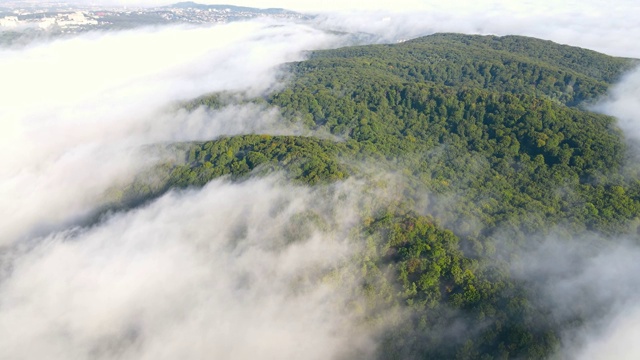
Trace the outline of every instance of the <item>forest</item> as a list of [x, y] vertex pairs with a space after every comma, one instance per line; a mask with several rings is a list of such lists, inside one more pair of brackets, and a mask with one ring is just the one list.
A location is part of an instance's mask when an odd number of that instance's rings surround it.
[[[292, 184], [320, 187], [350, 179], [361, 179], [374, 191], [389, 185], [379, 174], [393, 174], [398, 195], [360, 208], [359, 221], [349, 235], [366, 246], [353, 259], [362, 281], [356, 292], [367, 298], [368, 316], [363, 327], [376, 322], [383, 313], [399, 309], [409, 313], [408, 320], [394, 322], [378, 335], [378, 359], [541, 359], [553, 355], [560, 345], [560, 333], [589, 321], [592, 314], [578, 307], [571, 314], [558, 318], [537, 296], [541, 283], [513, 276], [519, 256], [538, 246], [545, 237], [560, 232], [566, 245], [579, 245], [582, 238], [596, 236], [603, 245], [622, 237], [640, 240], [640, 168], [634, 164], [632, 147], [613, 118], [589, 110], [621, 76], [639, 63], [635, 59], [617, 58], [578, 48], [520, 36], [473, 36], [457, 34], [437, 34], [395, 44], [358, 46], [312, 52], [305, 61], [287, 64], [282, 70], [287, 86], [273, 93], [244, 101], [278, 108], [284, 121], [307, 128], [308, 135], [271, 135], [259, 134], [223, 137], [201, 142], [165, 144], [164, 149], [180, 155], [153, 170], [153, 182], [143, 175], [127, 188], [112, 191], [113, 205], [144, 201], [172, 189], [199, 187], [221, 176], [235, 182], [276, 173]], [[202, 107], [214, 110], [230, 104], [228, 94], [214, 93], [181, 105], [189, 111]], [[318, 222], [319, 214], [308, 214], [296, 225], [302, 227]], [[437, 331], [457, 322], [463, 330], [452, 333]]]

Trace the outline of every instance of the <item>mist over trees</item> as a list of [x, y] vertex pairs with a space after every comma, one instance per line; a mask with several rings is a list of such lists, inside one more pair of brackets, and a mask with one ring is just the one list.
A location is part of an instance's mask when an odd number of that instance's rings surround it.
[[[0, 339], [0, 354], [9, 357], [110, 358], [163, 358], [213, 356], [224, 358], [385, 359], [529, 359], [581, 357], [580, 347], [594, 342], [585, 329], [595, 327], [640, 296], [633, 278], [640, 230], [640, 188], [637, 143], [613, 117], [598, 112], [616, 84], [639, 62], [524, 36], [484, 36], [441, 33], [392, 44], [353, 46], [309, 52], [303, 61], [299, 52], [307, 47], [328, 48], [344, 40], [339, 33], [327, 33], [298, 23], [291, 29], [267, 24], [236, 24], [216, 30], [222, 39], [232, 34], [239, 44], [214, 46], [209, 52], [177, 40], [172, 33], [162, 34], [197, 59], [201, 56], [218, 65], [212, 69], [196, 60], [150, 81], [137, 78], [147, 64], [136, 62], [135, 81], [108, 82], [81, 107], [62, 95], [71, 105], [65, 114], [54, 100], [44, 105], [54, 119], [81, 118], [94, 103], [107, 115], [114, 104], [126, 104], [113, 113], [127, 116], [126, 125], [100, 126], [106, 115], [76, 128], [74, 121], [19, 133], [47, 146], [30, 145], [0, 172], [2, 193], [40, 194], [53, 185], [46, 198], [25, 197], [18, 213], [4, 207], [5, 218], [20, 220], [0, 237], [0, 324], [9, 330]], [[59, 130], [73, 146], [47, 141], [47, 128]], [[77, 192], [73, 203], [55, 194], [55, 189]], [[200, 42], [212, 35], [205, 29], [190, 29]], [[57, 182], [73, 168], [79, 181]], [[128, 96], [144, 101], [145, 110], [127, 102]], [[158, 38], [152, 33], [135, 36], [142, 42]], [[169, 63], [170, 48], [161, 47], [160, 55]], [[34, 112], [26, 112], [25, 119], [42, 119]], [[260, 43], [264, 33], [278, 41]], [[161, 88], [160, 97], [146, 86]], [[174, 74], [186, 70], [186, 81]]]
[[[130, 188], [127, 197], [144, 196], [167, 188], [201, 186], [215, 178], [226, 175], [235, 181], [280, 171], [294, 184], [321, 185], [352, 178], [361, 179], [375, 189], [376, 173], [393, 173], [403, 180], [393, 184], [399, 192], [379, 206], [357, 208], [361, 222], [350, 236], [368, 245], [355, 259], [362, 282], [355, 291], [367, 301], [365, 328], [384, 315], [400, 312], [406, 320], [397, 320], [376, 335], [378, 358], [546, 358], [559, 351], [563, 334], [599, 317], [586, 303], [583, 310], [560, 317], [545, 302], [541, 290], [547, 280], [516, 277], [513, 269], [524, 266], [518, 258], [538, 248], [550, 236], [571, 247], [597, 234], [602, 247], [622, 236], [636, 238], [640, 205], [640, 187], [635, 166], [627, 166], [633, 156], [613, 118], [587, 110], [636, 62], [526, 37], [490, 37], [453, 34], [438, 34], [393, 45], [371, 45], [313, 52], [308, 60], [285, 66], [295, 76], [286, 89], [251, 101], [276, 106], [287, 120], [319, 133], [330, 133], [342, 140], [321, 140], [313, 136], [239, 136], [179, 145], [185, 161], [163, 167], [164, 184], [155, 190]], [[216, 94], [187, 103], [187, 108], [225, 108], [228, 95]], [[310, 209], [310, 219], [320, 216]]]

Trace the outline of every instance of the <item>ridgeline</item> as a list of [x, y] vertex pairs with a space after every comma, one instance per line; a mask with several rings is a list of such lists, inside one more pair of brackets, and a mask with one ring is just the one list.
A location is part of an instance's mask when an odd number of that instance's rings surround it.
[[[532, 38], [438, 34], [391, 45], [371, 45], [313, 52], [307, 61], [288, 64], [286, 70], [294, 75], [287, 88], [264, 98], [251, 100], [279, 108], [285, 121], [302, 123], [309, 133], [328, 133], [343, 140], [335, 141], [306, 136], [245, 135], [171, 146], [184, 155], [184, 160], [162, 166], [162, 184], [152, 187], [136, 184], [122, 192], [120, 199], [155, 196], [169, 189], [200, 186], [217, 177], [228, 176], [235, 180], [281, 171], [289, 181], [317, 187], [351, 177], [372, 178], [371, 171], [392, 173], [403, 178], [403, 195], [376, 209], [362, 209], [362, 222], [353, 232], [354, 239], [369, 244], [355, 259], [364, 281], [358, 292], [367, 298], [372, 314], [399, 309], [408, 314], [408, 320], [393, 324], [377, 339], [379, 359], [442, 359], [547, 358], [559, 349], [560, 334], [589, 320], [589, 314], [576, 312], [571, 319], [559, 319], [537, 299], [539, 283], [531, 283], [512, 277], [513, 259], [535, 246], [554, 229], [563, 229], [567, 243], [579, 241], [586, 234], [597, 234], [606, 242], [623, 235], [636, 238], [640, 211], [640, 183], [623, 135], [613, 118], [588, 111], [586, 105], [597, 101], [622, 74], [637, 64], [636, 60], [611, 57], [587, 50]], [[223, 93], [194, 100], [187, 108], [203, 106], [215, 109], [228, 104]]]

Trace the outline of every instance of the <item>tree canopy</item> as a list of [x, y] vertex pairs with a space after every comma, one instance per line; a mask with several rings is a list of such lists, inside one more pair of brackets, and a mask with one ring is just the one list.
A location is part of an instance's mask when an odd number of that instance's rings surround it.
[[[236, 180], [281, 171], [289, 181], [316, 186], [355, 177], [368, 178], [368, 170], [398, 174], [405, 180], [402, 195], [380, 210], [361, 209], [362, 222], [351, 236], [369, 245], [355, 259], [365, 280], [360, 290], [374, 309], [406, 308], [412, 320], [394, 326], [380, 337], [379, 358], [445, 358], [449, 359], [544, 358], [558, 349], [560, 331], [574, 325], [559, 322], [538, 302], [528, 285], [512, 277], [508, 263], [495, 256], [499, 245], [501, 254], [523, 252], [539, 238], [558, 226], [567, 229], [569, 242], [588, 232], [596, 232], [607, 238], [622, 234], [635, 235], [640, 213], [640, 185], [635, 168], [627, 166], [629, 150], [614, 118], [588, 111], [583, 104], [597, 100], [635, 61], [531, 38], [437, 34], [396, 44], [359, 46], [313, 52], [308, 60], [286, 65], [293, 77], [285, 89], [253, 101], [279, 108], [285, 121], [302, 123], [310, 131], [330, 133], [342, 141], [333, 141], [310, 136], [242, 135], [195, 143], [169, 145], [182, 156], [179, 161], [161, 166], [162, 184], [147, 188], [142, 179], [123, 192], [122, 198], [153, 196], [174, 187], [202, 186], [215, 177], [228, 176]], [[217, 93], [186, 105], [192, 109], [198, 106], [223, 107], [230, 101]], [[428, 207], [420, 204], [427, 196], [436, 199], [454, 198]], [[464, 328], [455, 334], [440, 331], [454, 321]]]

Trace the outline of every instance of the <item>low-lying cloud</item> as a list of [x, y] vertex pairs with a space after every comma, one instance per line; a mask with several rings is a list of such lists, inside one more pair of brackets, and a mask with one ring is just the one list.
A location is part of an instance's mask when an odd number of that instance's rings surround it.
[[216, 180], [200, 190], [169, 193], [145, 207], [113, 215], [92, 228], [74, 228], [40, 239], [27, 249], [20, 247], [3, 255], [3, 266], [6, 270], [0, 283], [0, 330], [0, 347], [5, 358], [39, 358], [58, 359], [81, 358], [163, 359], [210, 357], [230, 359], [328, 359], [368, 355], [374, 348], [369, 337], [372, 333], [362, 320], [365, 314], [351, 309], [359, 300], [352, 290], [355, 286], [350, 260], [356, 247], [348, 238], [349, 228], [356, 219], [354, 184], [342, 184], [316, 190], [281, 185], [276, 178], [268, 178], [236, 184]]
[[574, 239], [568, 239], [559, 232], [554, 232], [536, 247], [531, 247], [514, 262], [513, 273], [515, 278], [525, 281], [531, 285], [532, 302], [550, 312], [553, 320], [561, 327], [562, 345], [558, 355], [568, 359], [636, 359], [640, 352], [633, 337], [639, 330], [637, 325], [638, 309], [637, 303], [640, 298], [640, 279], [635, 275], [640, 269], [637, 259], [640, 255], [640, 249], [633, 239], [623, 238], [612, 241], [593, 234]]
[[[340, 184], [334, 193], [282, 185], [275, 179], [252, 180], [238, 185], [216, 180], [203, 189], [169, 193], [143, 208], [112, 214], [89, 228], [75, 227], [75, 221], [103, 205], [105, 190], [126, 182], [161, 159], [163, 154], [149, 154], [146, 144], [212, 139], [220, 136], [253, 133], [294, 133], [298, 130], [282, 124], [277, 109], [251, 104], [234, 104], [218, 109], [175, 110], [177, 104], [215, 91], [240, 92], [255, 97], [280, 87], [279, 64], [304, 59], [304, 51], [345, 45], [342, 35], [323, 30], [370, 33], [373, 42], [393, 42], [442, 31], [500, 35], [515, 34], [533, 36], [622, 56], [640, 57], [637, 2], [626, 0], [613, 5], [600, 1], [532, 1], [518, 2], [412, 1], [369, 4], [367, 12], [338, 13], [339, 3], [308, 25], [264, 20], [205, 27], [163, 27], [111, 33], [92, 33], [0, 51], [0, 164], [0, 334], [0, 354], [7, 358], [196, 358], [206, 356], [216, 358], [316, 359], [367, 357], [375, 348], [370, 339], [374, 332], [349, 305], [362, 301], [352, 294], [358, 280], [340, 277], [358, 246], [349, 242], [346, 232], [354, 220], [359, 189]], [[635, 244], [629, 242], [599, 253], [567, 253], [567, 249], [542, 249], [530, 256], [534, 267], [518, 270], [522, 279], [553, 278], [544, 288], [545, 298], [560, 317], [577, 305], [603, 312], [588, 328], [565, 332], [563, 352], [577, 359], [609, 359], [614, 348], [629, 348], [617, 358], [633, 357], [631, 336], [638, 333], [637, 287], [635, 259], [640, 255]], [[629, 73], [596, 110], [617, 117], [628, 138], [640, 137], [637, 122], [640, 72]], [[315, 213], [324, 227], [309, 221], [298, 234], [290, 225]], [[318, 10], [316, 4], [295, 2], [299, 10]]]
[[[554, 288], [550, 289], [549, 296], [561, 303], [553, 303], [550, 308], [555, 310], [570, 309], [582, 311], [589, 320], [585, 325], [567, 332], [565, 338], [564, 355], [571, 359], [601, 360], [614, 358], [619, 359], [637, 359], [640, 355], [640, 350], [635, 339], [640, 332], [640, 309], [637, 304], [640, 299], [640, 284], [636, 275], [640, 269], [637, 262], [640, 257], [640, 248], [636, 237], [632, 239], [614, 239], [613, 244], [600, 245], [597, 251], [585, 253], [579, 249], [559, 249], [555, 256], [546, 258], [555, 258], [561, 263], [574, 265], [567, 268], [566, 274], [554, 282]], [[615, 117], [616, 122], [629, 146], [626, 168], [626, 176], [637, 177], [640, 153], [640, 68], [636, 68], [627, 74], [616, 84], [612, 87], [606, 96], [593, 106], [592, 110]], [[593, 241], [586, 241], [582, 246], [593, 249]], [[558, 269], [557, 265], [548, 267]]]
[[594, 106], [594, 110], [608, 115], [616, 117], [618, 126], [624, 131], [624, 135], [630, 140], [636, 141], [640, 141], [640, 68], [637, 68], [624, 76], [618, 83], [611, 88], [606, 98], [603, 98], [599, 103]]
[[452, 32], [487, 35], [524, 35], [550, 40], [563, 44], [582, 47], [617, 56], [635, 57], [640, 58], [640, 50], [634, 40], [640, 35], [640, 25], [632, 14], [639, 13], [638, 3], [632, 0], [617, 1], [615, 5], [600, 0], [586, 1], [523, 1], [489, 0], [472, 2], [461, 0], [452, 1], [421, 1], [421, 6], [410, 10], [390, 4], [386, 7], [368, 11], [330, 12], [321, 15], [317, 20], [319, 26], [344, 31], [375, 34], [378, 38], [377, 42], [392, 42], [406, 40], [439, 32]]
[[199, 107], [188, 111], [176, 105], [212, 92], [241, 92], [247, 97], [263, 95], [281, 85], [280, 64], [303, 59], [305, 50], [337, 45], [342, 37], [304, 25], [263, 20], [202, 28], [184, 27], [151, 28], [113, 33], [96, 33], [0, 51], [0, 76], [5, 80], [0, 115], [2, 126], [0, 185], [1, 252], [0, 265], [0, 327], [4, 336], [0, 345], [2, 358], [195, 358], [203, 356], [240, 359], [257, 357], [279, 359], [365, 356], [374, 350], [362, 313], [349, 310], [357, 301], [353, 276], [342, 279], [356, 246], [349, 242], [347, 229], [357, 212], [351, 201], [354, 189], [313, 190], [280, 185], [274, 178], [235, 184], [217, 180], [201, 190], [170, 193], [143, 208], [107, 215], [90, 227], [77, 227], [77, 219], [89, 215], [105, 203], [105, 191], [131, 181], [133, 177], [163, 159], [164, 154], [151, 152], [149, 145], [179, 141], [208, 140], [227, 135], [254, 133], [296, 133], [296, 128], [282, 123], [278, 110], [257, 104], [230, 104], [217, 109]]
[[114, 33], [92, 33], [73, 38], [32, 45], [24, 49], [0, 51], [0, 76], [5, 84], [0, 111], [2, 121], [0, 149], [0, 196], [3, 200], [0, 209], [1, 245], [85, 215], [98, 205], [103, 192], [111, 186], [130, 181], [135, 174], [154, 163], [159, 158], [140, 149], [143, 145], [175, 141], [208, 140], [224, 135], [290, 131], [279, 127], [277, 111], [253, 105], [234, 105], [215, 111], [196, 110], [191, 112], [173, 110], [176, 103], [217, 91], [242, 92], [249, 96], [257, 96], [277, 87], [281, 78], [279, 66], [285, 62], [303, 59], [303, 50], [325, 47], [340, 41], [339, 37], [307, 26], [289, 23], [285, 26], [266, 20], [201, 28], [183, 27], [152, 28]]

